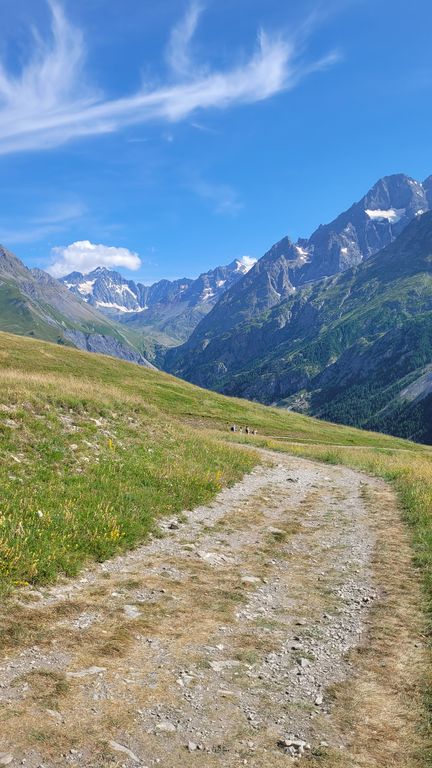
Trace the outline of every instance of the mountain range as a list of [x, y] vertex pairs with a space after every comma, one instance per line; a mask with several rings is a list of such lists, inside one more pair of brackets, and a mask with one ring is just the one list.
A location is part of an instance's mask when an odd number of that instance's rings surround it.
[[432, 176], [422, 183], [400, 173], [380, 179], [365, 196], [329, 224], [320, 226], [308, 239], [291, 240], [285, 236], [257, 261], [246, 258], [206, 272], [195, 279], [163, 280], [149, 287], [124, 278], [121, 274], [101, 267], [86, 275], [75, 271], [59, 282], [40, 270], [31, 270], [5, 249], [0, 247], [0, 329], [150, 365], [149, 358], [172, 374], [208, 388], [340, 422], [432, 443]]
[[329, 224], [319, 226], [309, 239], [300, 239], [295, 243], [285, 236], [264, 255], [238, 284], [227, 290], [216, 306], [199, 325], [186, 346], [168, 356], [170, 366], [194, 348], [246, 320], [278, 304], [308, 282], [336, 274], [359, 264], [392, 242], [404, 229], [409, 222], [432, 207], [432, 175], [422, 184], [409, 177], [400, 174], [380, 179], [365, 196]]
[[256, 260], [246, 257], [234, 261], [226, 266], [218, 267], [202, 274], [197, 279], [185, 278], [172, 281], [162, 280], [149, 286], [126, 279], [118, 272], [100, 267], [87, 274], [74, 272], [62, 278], [63, 284], [76, 296], [127, 327], [141, 332], [147, 340], [147, 345], [152, 340], [166, 347], [177, 345], [188, 338], [203, 317], [213, 308], [225, 291], [237, 283], [252, 267]]
[[288, 407], [332, 420], [427, 440], [432, 439], [432, 416], [423, 418], [430, 408], [432, 358], [431, 331], [432, 287], [431, 266], [432, 240], [432, 176], [422, 184], [402, 174], [381, 179], [363, 198], [328, 225], [319, 227], [310, 239], [293, 242], [286, 237], [267, 252], [238, 284], [226, 291], [212, 311], [204, 318], [184, 345], [166, 352], [165, 369], [192, 382], [225, 393]]
[[140, 346], [127, 337], [121, 326], [105, 317], [94, 308], [79, 300], [64, 286], [44, 271], [37, 269], [29, 269], [9, 251], [0, 246], [0, 330], [21, 335], [27, 335], [93, 352], [106, 354], [146, 366], [151, 366], [140, 350]]

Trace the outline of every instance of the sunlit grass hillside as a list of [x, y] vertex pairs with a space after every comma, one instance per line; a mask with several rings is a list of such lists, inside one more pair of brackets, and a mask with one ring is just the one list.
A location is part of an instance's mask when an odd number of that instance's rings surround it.
[[[427, 531], [432, 552], [432, 529], [428, 528], [432, 486], [432, 466], [430, 450], [398, 439], [316, 421], [306, 417], [207, 392], [169, 376], [116, 360], [12, 335], [0, 334], [0, 583], [3, 588], [27, 582], [48, 582], [60, 574], [73, 574], [89, 559], [101, 560], [142, 541], [161, 515], [172, 514], [210, 500], [221, 487], [237, 480], [260, 460], [257, 454], [233, 446], [229, 425], [233, 423], [258, 429], [258, 436], [249, 438], [250, 443], [271, 445], [279, 449], [297, 450], [323, 453], [327, 460], [353, 461], [360, 466], [394, 477], [405, 487], [406, 503], [422, 505], [422, 525]], [[418, 501], [412, 502], [411, 480], [420, 466]]]

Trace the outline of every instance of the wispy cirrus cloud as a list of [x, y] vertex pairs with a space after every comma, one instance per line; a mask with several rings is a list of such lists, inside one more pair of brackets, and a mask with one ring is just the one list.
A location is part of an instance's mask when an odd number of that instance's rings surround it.
[[214, 213], [234, 217], [240, 213], [244, 206], [236, 190], [226, 184], [217, 184], [202, 180], [196, 180], [191, 185], [192, 191], [204, 200], [209, 202]]
[[191, 44], [194, 36], [197, 29], [200, 17], [204, 11], [204, 7], [201, 3], [194, 1], [189, 7], [184, 17], [172, 31], [169, 43], [167, 49], [167, 60], [172, 72], [181, 77], [193, 77], [197, 75], [197, 68], [193, 61], [191, 54]]
[[157, 87], [143, 87], [134, 94], [111, 100], [91, 84], [86, 69], [87, 49], [83, 34], [67, 18], [58, 0], [47, 0], [51, 10], [51, 33], [48, 40], [41, 40], [39, 36], [34, 36], [34, 50], [18, 75], [9, 71], [4, 63], [0, 65], [0, 154], [57, 147], [73, 139], [118, 131], [127, 126], [153, 121], [174, 122], [190, 117], [200, 110], [225, 109], [235, 105], [255, 103], [295, 87], [302, 78], [333, 63], [337, 57], [334, 53], [312, 62], [302, 60], [302, 45], [294, 38], [272, 37], [260, 31], [256, 50], [248, 60], [226, 71], [217, 71], [194, 64], [190, 52], [190, 46], [203, 7], [197, 3], [191, 4], [185, 18], [172, 30], [167, 55], [173, 78]]
[[52, 206], [48, 209], [33, 217], [24, 221], [21, 219], [19, 223], [11, 226], [10, 222], [4, 226], [0, 220], [0, 243], [17, 244], [34, 243], [52, 235], [57, 234], [61, 232], [75, 221], [81, 219], [86, 213], [86, 208], [79, 202], [67, 202]]

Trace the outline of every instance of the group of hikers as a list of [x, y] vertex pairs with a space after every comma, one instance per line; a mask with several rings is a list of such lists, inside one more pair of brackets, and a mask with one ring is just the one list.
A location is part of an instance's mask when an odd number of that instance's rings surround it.
[[238, 428], [235, 424], [231, 426], [231, 431], [234, 432], [244, 433], [248, 435], [250, 434], [254, 435], [258, 434], [256, 429], [252, 429], [248, 426]]

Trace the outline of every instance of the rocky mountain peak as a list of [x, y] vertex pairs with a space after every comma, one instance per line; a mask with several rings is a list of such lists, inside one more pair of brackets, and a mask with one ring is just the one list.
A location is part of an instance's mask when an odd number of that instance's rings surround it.
[[2, 275], [8, 274], [12, 276], [19, 274], [20, 275], [29, 271], [21, 261], [13, 254], [3, 246], [0, 243], [0, 267]]
[[193, 350], [203, 349], [210, 339], [218, 338], [240, 324], [258, 317], [290, 297], [305, 284], [336, 275], [369, 259], [394, 241], [407, 225], [432, 207], [432, 176], [423, 184], [404, 174], [395, 174], [381, 179], [357, 202], [328, 224], [319, 226], [309, 239], [301, 238], [295, 243], [287, 236], [278, 241], [253, 267], [243, 278], [225, 293], [215, 307], [201, 322], [185, 345], [168, 353], [166, 360], [168, 369], [174, 371], [183, 370], [181, 359], [193, 356]]
[[161, 280], [149, 286], [123, 277], [119, 272], [100, 266], [86, 274], [75, 271], [62, 278], [62, 282], [76, 296], [117, 320], [138, 327], [152, 328], [176, 339], [181, 339], [190, 334], [200, 320], [217, 302], [225, 292], [248, 273], [253, 267], [256, 260], [246, 256], [235, 260], [226, 266], [220, 266], [203, 273], [197, 279], [183, 278], [176, 280]]
[[309, 262], [298, 276], [299, 284], [332, 275], [358, 264], [373, 255], [393, 241], [413, 218], [431, 207], [432, 189], [430, 199], [424, 185], [412, 178], [403, 174], [395, 174], [379, 179], [361, 200], [354, 204], [330, 223], [319, 227], [312, 235], [304, 246], [310, 256]]

